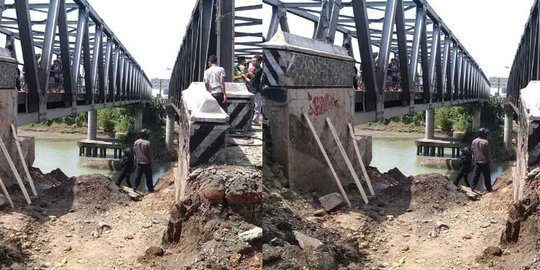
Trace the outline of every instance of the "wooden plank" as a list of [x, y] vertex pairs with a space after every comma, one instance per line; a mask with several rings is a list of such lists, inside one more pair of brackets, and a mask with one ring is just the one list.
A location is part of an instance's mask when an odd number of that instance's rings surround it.
[[331, 171], [335, 181], [338, 186], [339, 189], [349, 208], [353, 208], [352, 207], [351, 203], [344, 189], [330, 160], [314, 127], [307, 113], [303, 113], [303, 116], [307, 123], [311, 131], [314, 136], [319, 148], [325, 159], [327, 164], [329, 167]]
[[15, 210], [14, 204], [8, 192], [2, 179], [0, 177], [0, 186], [9, 203], [13, 210], [14, 208]]
[[365, 181], [367, 182], [370, 193], [373, 197], [375, 195], [374, 190], [372, 186], [372, 184], [364, 164], [363, 159], [357, 144], [354, 132], [354, 130], [351, 123], [348, 124], [350, 134], [353, 141], [354, 148], [361, 167]]
[[350, 172], [353, 177], [353, 179], [357, 186], [360, 192], [365, 203], [366, 204], [370, 203], [369, 202], [367, 196], [360, 182], [357, 174], [340, 140], [333, 124], [332, 123], [330, 118], [326, 118], [326, 121], [329, 126], [334, 139], [341, 153]]
[[34, 196], [38, 196], [37, 191], [35, 187], [34, 182], [31, 176], [25, 159], [22, 150], [15, 126], [12, 123], [11, 127], [16, 144], [17, 150], [23, 166], [28, 182], [29, 182]]
[[28, 193], [16, 168], [16, 167], [13, 162], [6, 147], [2, 138], [0, 138], [0, 148], [2, 148], [2, 150], [11, 169], [14, 174], [22, 192], [26, 200], [29, 205], [31, 204], [31, 201]]

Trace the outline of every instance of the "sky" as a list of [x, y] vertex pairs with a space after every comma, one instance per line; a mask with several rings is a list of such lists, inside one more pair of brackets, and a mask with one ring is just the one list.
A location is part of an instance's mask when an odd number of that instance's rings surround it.
[[[155, 0], [151, 1], [135, 0], [88, 0], [91, 4], [139, 63], [150, 77], [170, 78], [169, 68], [173, 66], [196, 0]], [[426, 0], [433, 8], [480, 65], [488, 76], [499, 76], [506, 77], [509, 71], [506, 66], [510, 68], [534, 0]], [[311, 33], [313, 27], [311, 23], [303, 22], [296, 23], [295, 18], [289, 18], [293, 33]], [[265, 20], [262, 32], [266, 35], [270, 10], [266, 6], [261, 17]], [[236, 0], [240, 2], [254, 4], [261, 0]], [[340, 42], [339, 34], [335, 42]]]

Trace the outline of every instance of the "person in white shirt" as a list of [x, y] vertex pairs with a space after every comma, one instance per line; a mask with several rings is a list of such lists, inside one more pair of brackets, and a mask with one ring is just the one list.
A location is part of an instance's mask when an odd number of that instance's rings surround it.
[[224, 68], [217, 66], [217, 57], [213, 55], [209, 57], [208, 64], [209, 68], [204, 72], [204, 80], [206, 88], [217, 101], [220, 106], [225, 110], [225, 104], [227, 99], [224, 81], [226, 76]]

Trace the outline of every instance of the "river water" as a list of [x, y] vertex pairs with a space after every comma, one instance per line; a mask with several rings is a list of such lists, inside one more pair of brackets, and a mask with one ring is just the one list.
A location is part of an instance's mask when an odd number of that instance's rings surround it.
[[[115, 172], [104, 169], [97, 169], [85, 167], [83, 165], [85, 157], [79, 157], [79, 149], [76, 142], [81, 138], [66, 138], [62, 137], [58, 138], [41, 138], [37, 137], [35, 140], [35, 161], [33, 166], [39, 168], [43, 173], [47, 173], [55, 169], [60, 168], [68, 177], [90, 174], [104, 174], [116, 180], [119, 176], [120, 172]], [[161, 177], [171, 165], [170, 163], [165, 163], [163, 164], [157, 164], [153, 169], [153, 180], [155, 185], [160, 176]], [[144, 178], [141, 182], [141, 186], [145, 186]], [[131, 179], [133, 180], [135, 174], [132, 174]]]
[[[446, 169], [429, 168], [421, 166], [423, 158], [422, 156], [417, 156], [417, 151], [414, 138], [378, 138], [374, 135], [373, 140], [373, 158], [371, 166], [376, 167], [382, 172], [384, 172], [397, 167], [405, 176], [434, 173], [441, 173], [453, 179], [458, 175], [459, 171], [450, 171]], [[509, 165], [508, 161], [501, 163], [495, 163], [491, 172], [492, 183], [494, 183], [496, 178], [501, 175]], [[472, 181], [472, 171], [469, 175], [469, 181]], [[482, 176], [479, 182], [483, 186], [483, 180]]]

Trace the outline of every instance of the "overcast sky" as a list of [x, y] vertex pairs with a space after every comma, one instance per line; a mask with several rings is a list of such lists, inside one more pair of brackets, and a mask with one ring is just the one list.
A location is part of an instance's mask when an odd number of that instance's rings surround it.
[[[141, 65], [150, 77], [170, 78], [170, 73], [167, 69], [173, 66], [196, 0], [155, 0], [151, 1], [135, 0], [88, 0]], [[511, 66], [517, 47], [534, 0], [428, 0], [429, 3], [477, 61], [488, 76], [507, 76], [508, 71], [504, 66]], [[295, 32], [305, 32], [302, 25], [290, 24]], [[265, 8], [264, 20], [269, 19], [269, 9]], [[261, 0], [236, 0], [254, 3]], [[266, 35], [267, 29], [261, 31]], [[268, 26], [265, 21], [264, 27]]]

